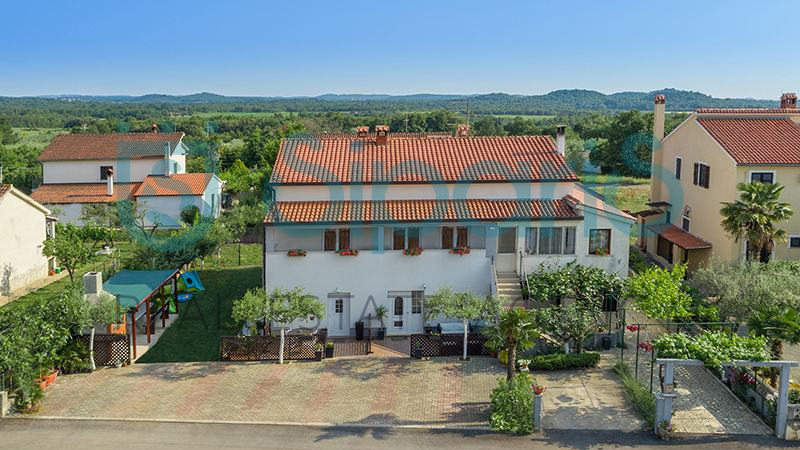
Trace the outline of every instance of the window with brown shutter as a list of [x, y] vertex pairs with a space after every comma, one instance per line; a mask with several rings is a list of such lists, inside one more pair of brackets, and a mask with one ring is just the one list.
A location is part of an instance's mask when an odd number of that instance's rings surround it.
[[347, 249], [350, 248], [350, 229], [339, 229], [339, 250]]
[[330, 230], [325, 230], [324, 235], [324, 251], [336, 251], [336, 231], [329, 229]]
[[449, 249], [453, 248], [453, 227], [444, 227], [441, 229], [442, 237], [442, 243], [441, 245], [442, 249]]
[[457, 247], [469, 247], [469, 235], [467, 227], [457, 227]]
[[408, 237], [408, 248], [411, 249], [420, 248], [419, 241], [419, 228], [409, 228], [408, 231], [409, 236]]
[[394, 228], [393, 231], [393, 250], [401, 250], [405, 249], [405, 228]]

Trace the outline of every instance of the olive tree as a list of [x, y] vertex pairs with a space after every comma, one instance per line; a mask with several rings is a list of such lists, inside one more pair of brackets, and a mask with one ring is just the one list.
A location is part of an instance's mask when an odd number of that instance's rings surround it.
[[469, 320], [483, 320], [494, 318], [500, 312], [500, 299], [492, 296], [481, 296], [469, 291], [465, 292], [457, 292], [448, 286], [440, 289], [434, 294], [426, 299], [424, 304], [426, 320], [430, 320], [442, 316], [462, 321], [463, 325], [463, 360], [467, 359], [468, 324]]
[[232, 313], [232, 318], [238, 321], [255, 321], [261, 319], [280, 324], [280, 338], [279, 363], [283, 365], [285, 335], [286, 327], [294, 321], [314, 317], [322, 317], [325, 313], [325, 306], [319, 299], [300, 288], [296, 287], [292, 289], [276, 288], [268, 292], [261, 288], [248, 290], [243, 297], [234, 301]]
[[80, 229], [72, 224], [62, 225], [58, 224], [55, 236], [45, 239], [43, 247], [43, 256], [55, 257], [59, 264], [67, 270], [71, 282], [74, 282], [74, 271], [82, 264], [88, 263], [94, 257], [94, 253], [89, 245], [85, 243]]

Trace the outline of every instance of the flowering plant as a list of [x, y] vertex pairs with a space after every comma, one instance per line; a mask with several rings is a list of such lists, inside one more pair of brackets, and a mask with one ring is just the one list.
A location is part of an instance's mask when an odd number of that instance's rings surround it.
[[653, 346], [651, 342], [647, 341], [644, 341], [639, 344], [639, 347], [646, 352], [651, 352], [653, 348]]
[[357, 249], [352, 249], [348, 247], [347, 248], [341, 249], [337, 251], [338, 254], [342, 256], [357, 256], [359, 252]]
[[424, 250], [424, 249], [420, 247], [417, 247], [413, 248], [403, 249], [403, 255], [408, 256], [417, 256], [422, 254]]
[[627, 325], [626, 328], [629, 331], [634, 332], [638, 330], [639, 330], [639, 326], [634, 324], [630, 324], [632, 325]]
[[605, 256], [609, 255], [609, 251], [607, 249], [603, 248], [597, 248], [594, 253], [595, 253], [596, 256]]
[[460, 256], [471, 253], [470, 252], [470, 247], [454, 247], [456, 248], [452, 248], [449, 252], [451, 254], [456, 254]]
[[534, 394], [539, 395], [543, 394], [544, 391], [546, 391], [546, 387], [543, 386], [538, 384], [539, 383], [534, 382], [531, 386], [531, 387], [534, 392]]
[[298, 248], [296, 249], [292, 249], [287, 252], [287, 255], [291, 257], [297, 257], [306, 256], [307, 252], [303, 249]]

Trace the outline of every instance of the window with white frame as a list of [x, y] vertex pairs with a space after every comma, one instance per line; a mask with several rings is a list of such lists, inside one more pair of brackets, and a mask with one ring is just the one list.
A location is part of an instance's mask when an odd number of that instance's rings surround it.
[[597, 255], [604, 256], [610, 254], [611, 246], [611, 229], [591, 229], [589, 235], [589, 246], [588, 253], [592, 255]]
[[750, 172], [750, 182], [759, 182], [767, 184], [774, 184], [775, 180], [775, 172]]
[[555, 255], [560, 254], [575, 254], [575, 245], [576, 227], [527, 227], [526, 232], [525, 250], [527, 254]]
[[411, 312], [413, 314], [422, 314], [422, 309], [423, 291], [412, 291], [412, 295]]
[[800, 236], [790, 236], [789, 239], [789, 247], [792, 248], [800, 248]]
[[682, 223], [681, 227], [684, 231], [689, 232], [690, 226], [690, 219], [688, 216], [684, 215], [683, 217], [682, 215]]

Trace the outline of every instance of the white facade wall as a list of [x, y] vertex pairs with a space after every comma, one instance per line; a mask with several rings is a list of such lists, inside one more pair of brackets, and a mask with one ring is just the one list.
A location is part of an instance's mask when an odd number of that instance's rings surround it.
[[115, 182], [141, 182], [149, 175], [163, 175], [163, 159], [150, 158], [125, 161], [109, 160], [54, 161], [42, 161], [43, 171], [43, 184], [64, 183], [105, 183], [106, 181], [101, 179], [100, 166], [113, 166], [115, 171], [114, 178]]
[[193, 205], [198, 207], [202, 214], [210, 209], [201, 196], [188, 196], [143, 196], [137, 197], [137, 206], [144, 209], [145, 213], [145, 226], [151, 226], [156, 223], [163, 227], [171, 228], [180, 226], [180, 214], [181, 210], [189, 206]]
[[48, 259], [42, 255], [43, 243], [46, 238], [46, 214], [18, 196], [13, 192], [7, 192], [0, 200], [0, 296], [6, 296], [11, 292], [24, 287], [30, 283], [47, 276], [48, 268]]
[[[285, 252], [265, 254], [266, 289], [303, 287], [328, 305], [326, 314], [330, 317], [333, 309], [327, 295], [337, 293], [349, 293], [348, 324], [352, 335], [356, 320], [366, 320], [367, 314], [374, 313], [374, 305], [385, 305], [389, 311], [388, 322], [392, 321], [392, 304], [394, 296], [389, 297], [389, 291], [424, 291], [427, 296], [448, 284], [460, 290], [470, 290], [482, 295], [490, 294], [490, 259], [486, 257], [485, 250], [473, 250], [470, 254], [462, 256], [449, 254], [449, 250], [427, 250], [420, 256], [405, 256], [400, 252], [388, 252], [382, 255], [364, 251], [357, 256], [341, 256], [333, 252], [310, 252], [304, 257], [288, 257]], [[422, 323], [413, 321], [406, 306], [407, 324], [415, 324], [404, 330], [395, 330], [387, 323], [387, 334], [402, 334], [422, 332]], [[334, 328], [325, 317], [318, 323], [297, 323], [298, 326]]]
[[340, 186], [279, 186], [276, 190], [276, 201], [317, 201], [340, 200], [394, 200], [417, 199], [493, 199], [562, 198], [573, 190], [575, 183], [568, 182], [564, 183], [491, 183], [451, 184], [390, 185]]

